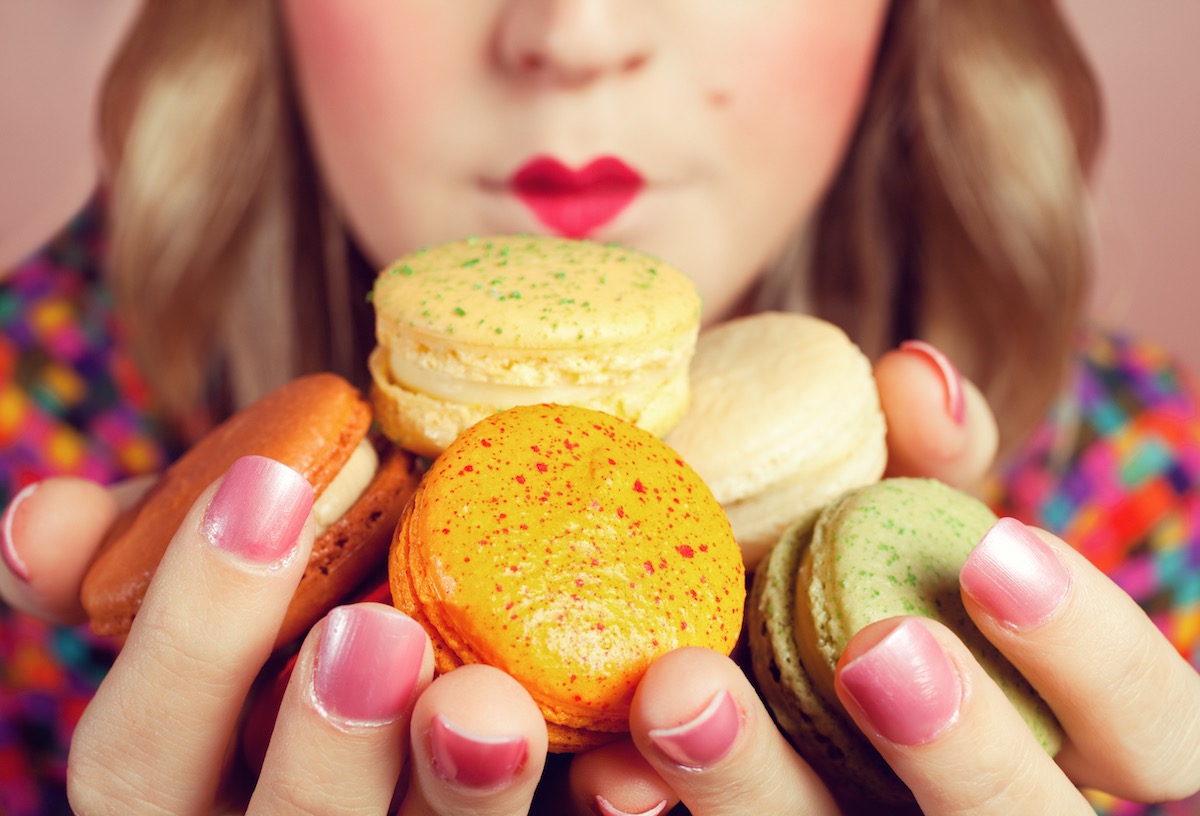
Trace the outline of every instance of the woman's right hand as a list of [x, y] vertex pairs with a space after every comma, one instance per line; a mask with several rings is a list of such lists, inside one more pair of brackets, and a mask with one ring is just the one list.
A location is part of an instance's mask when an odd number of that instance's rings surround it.
[[[215, 811], [345, 814], [386, 812], [406, 760], [413, 769], [399, 811], [403, 814], [469, 813], [526, 814], [547, 753], [543, 717], [525, 691], [501, 671], [474, 666], [432, 681], [432, 651], [422, 627], [395, 609], [380, 604], [355, 604], [335, 609], [309, 633], [300, 652], [259, 777], [252, 782], [232, 776], [231, 750], [248, 692], [267, 656], [312, 544], [311, 490], [300, 475], [268, 459], [243, 459], [199, 498], [163, 558], [120, 654], [84, 712], [73, 737], [68, 764], [68, 793], [76, 813], [205, 813]], [[0, 570], [0, 594], [15, 607], [64, 624], [80, 621], [79, 584], [87, 564], [125, 497], [78, 479], [49, 479], [20, 494], [3, 515], [4, 568]]]

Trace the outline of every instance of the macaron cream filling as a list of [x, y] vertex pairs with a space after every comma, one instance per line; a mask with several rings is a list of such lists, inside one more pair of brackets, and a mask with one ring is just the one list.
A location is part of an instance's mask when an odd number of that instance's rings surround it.
[[365, 439], [359, 442], [349, 458], [326, 488], [314, 501], [312, 512], [316, 523], [316, 533], [318, 537], [349, 510], [363, 495], [378, 471], [379, 465], [379, 456], [373, 445]]
[[[589, 404], [602, 399], [613, 392], [613, 384], [561, 383], [537, 384], [526, 385], [480, 381], [445, 375], [414, 363], [402, 354], [393, 351], [388, 357], [391, 375], [395, 383], [406, 389], [447, 401], [465, 404], [497, 406], [501, 408], [540, 403]], [[646, 367], [622, 384], [623, 389], [636, 391], [657, 389], [664, 382], [685, 374], [688, 362], [687, 354], [682, 354], [662, 365]]]

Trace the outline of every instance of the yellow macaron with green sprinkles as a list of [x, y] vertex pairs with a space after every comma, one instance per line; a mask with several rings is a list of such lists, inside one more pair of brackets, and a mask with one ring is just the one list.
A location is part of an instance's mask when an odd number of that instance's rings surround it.
[[970, 552], [998, 518], [978, 499], [930, 479], [891, 478], [847, 492], [824, 508], [817, 517], [792, 526], [759, 566], [746, 610], [753, 677], [781, 729], [810, 764], [834, 785], [862, 799], [894, 805], [913, 802], [911, 793], [852, 722], [834, 692], [834, 668], [852, 637], [872, 622], [900, 615], [919, 615], [939, 621], [955, 632], [1015, 707], [1041, 745], [1052, 755], [1062, 746], [1062, 730], [1052, 713], [1017, 669], [976, 628], [962, 605], [958, 575]]
[[693, 284], [683, 273], [648, 255], [615, 245], [561, 238], [517, 235], [469, 239], [430, 247], [400, 258], [378, 274], [372, 293], [377, 345], [369, 357], [373, 403], [382, 431], [407, 450], [435, 457], [463, 430], [489, 414], [518, 405], [549, 403], [579, 405], [603, 411], [660, 436], [680, 419], [688, 403], [688, 369], [700, 323], [701, 300]]

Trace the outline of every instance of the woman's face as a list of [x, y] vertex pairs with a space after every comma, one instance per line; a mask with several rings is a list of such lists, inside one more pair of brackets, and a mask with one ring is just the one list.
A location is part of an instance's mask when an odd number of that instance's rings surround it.
[[840, 161], [865, 93], [887, 0], [282, 0], [300, 95], [322, 173], [364, 251], [378, 266], [421, 246], [472, 235], [544, 232], [623, 243], [658, 256], [693, 277], [704, 299], [706, 321], [728, 316], [771, 259], [809, 217]]

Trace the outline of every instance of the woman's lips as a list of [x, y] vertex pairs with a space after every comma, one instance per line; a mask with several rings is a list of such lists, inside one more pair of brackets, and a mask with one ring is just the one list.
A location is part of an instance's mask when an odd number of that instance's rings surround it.
[[511, 179], [510, 186], [515, 195], [526, 205], [540, 222], [557, 233], [569, 238], [583, 238], [613, 219], [629, 205], [642, 189], [644, 182], [638, 173], [615, 157], [602, 157], [594, 160], [576, 171], [555, 158], [540, 156], [531, 160], [518, 170]]

